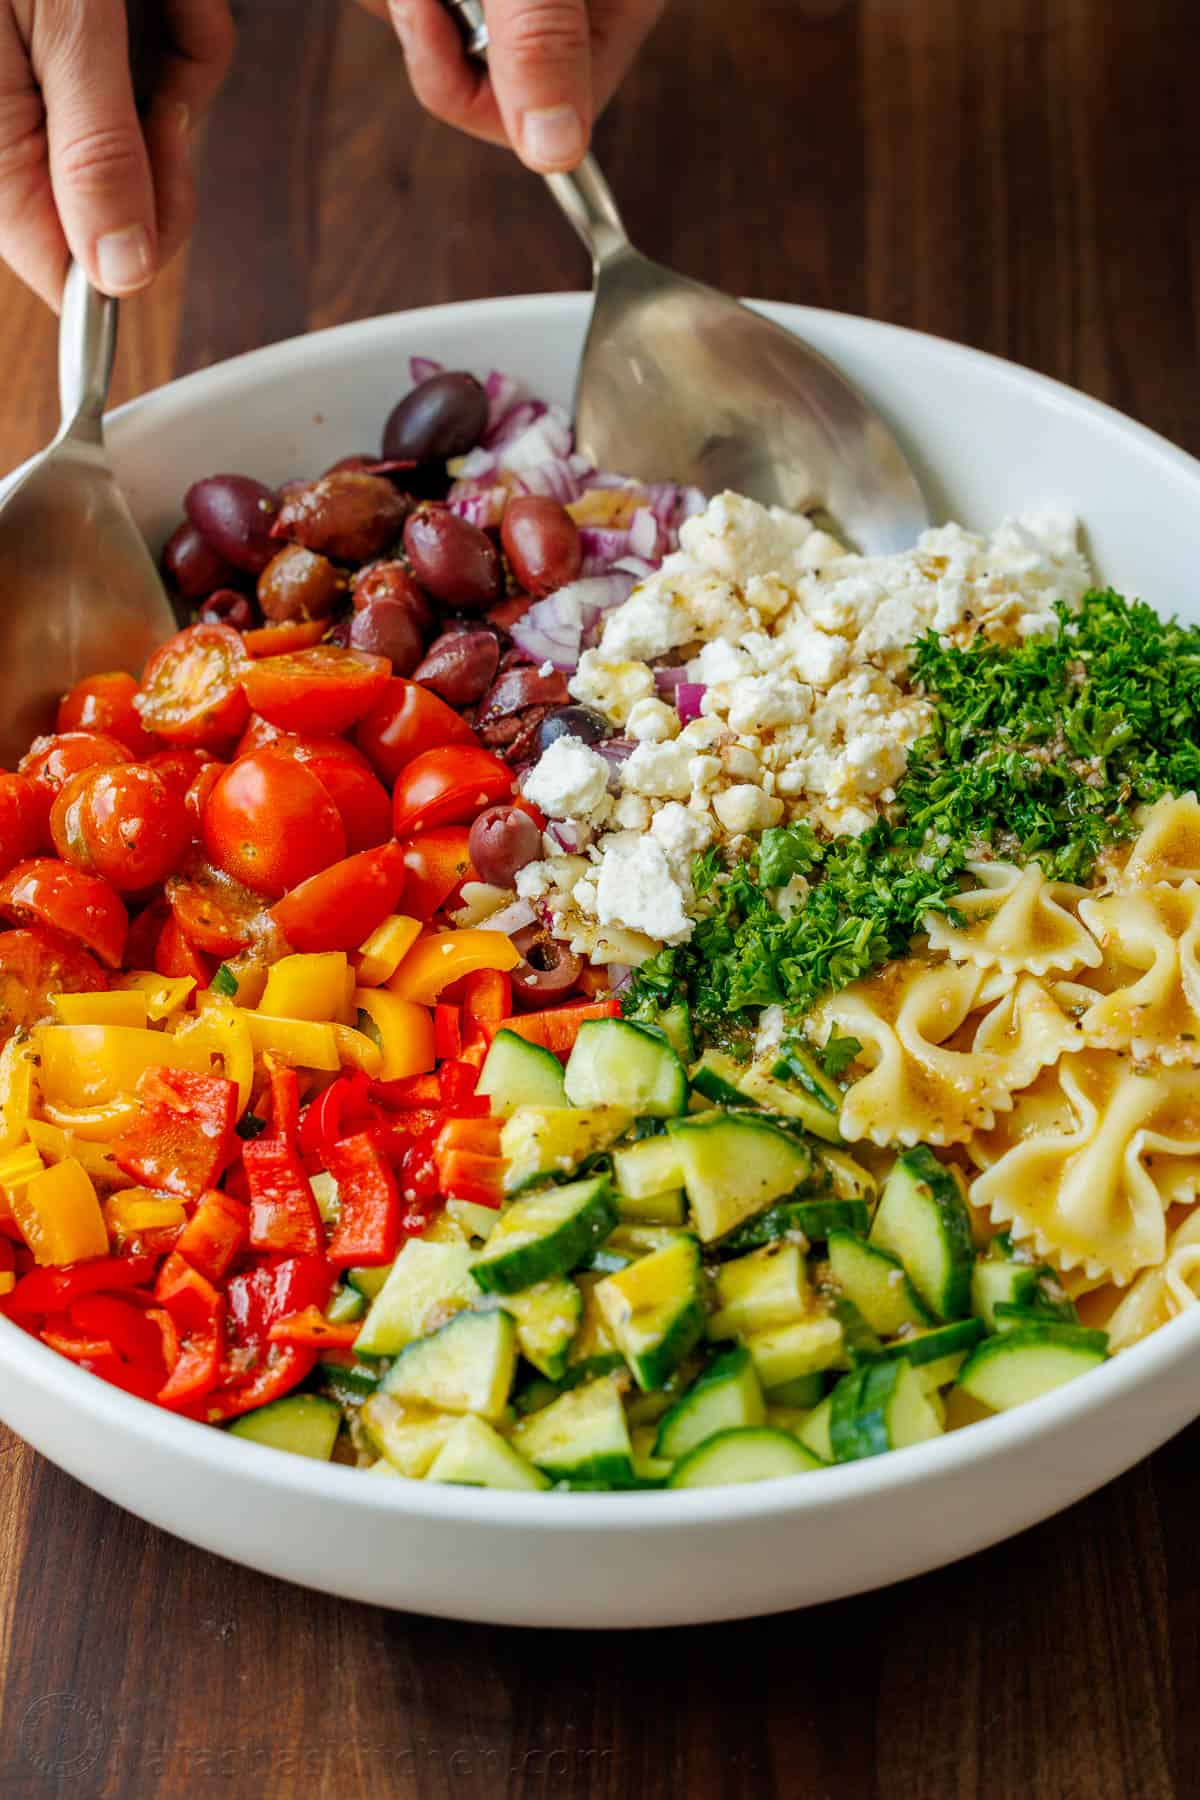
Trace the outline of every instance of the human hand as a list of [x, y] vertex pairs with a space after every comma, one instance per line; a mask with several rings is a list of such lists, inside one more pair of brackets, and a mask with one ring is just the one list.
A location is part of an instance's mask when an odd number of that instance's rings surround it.
[[575, 167], [586, 151], [594, 121], [619, 84], [665, 5], [665, 0], [483, 0], [490, 40], [487, 69], [465, 56], [458, 25], [437, 0], [361, 0], [368, 9], [391, 20], [402, 45], [412, 86], [420, 102], [436, 117], [486, 140], [510, 144], [529, 167], [543, 174]]
[[222, 80], [232, 54], [234, 33], [227, 0], [151, 0], [161, 6], [165, 43], [148, 113], [138, 119], [129, 68], [124, 0], [0, 0], [0, 257], [57, 310], [69, 254], [81, 262], [95, 285], [111, 295], [127, 295], [145, 287], [188, 235], [193, 207], [190, 147], [192, 129]]

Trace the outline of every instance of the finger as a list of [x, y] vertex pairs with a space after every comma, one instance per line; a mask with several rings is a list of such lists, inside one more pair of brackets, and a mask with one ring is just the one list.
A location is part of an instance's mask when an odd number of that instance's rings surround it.
[[484, 68], [467, 57], [458, 27], [438, 0], [389, 0], [388, 12], [401, 45], [411, 86], [420, 104], [437, 119], [497, 144], [507, 141], [505, 130]]
[[591, 59], [588, 12], [585, 0], [484, 0], [490, 40], [489, 69], [495, 96], [510, 140], [523, 161], [536, 172], [547, 173], [572, 168], [584, 157], [592, 124]]
[[228, 70], [236, 41], [233, 20], [224, 0], [171, 0], [166, 16], [171, 45], [156, 75], [154, 99], [143, 125], [154, 185], [160, 266], [170, 260], [190, 233], [195, 206], [192, 161], [195, 128]]
[[68, 253], [53, 198], [49, 177], [44, 108], [29, 66], [27, 53], [8, 6], [0, 9], [0, 155], [0, 257], [54, 309], [59, 304]]
[[33, 63], [45, 103], [52, 188], [67, 242], [95, 285], [113, 296], [132, 294], [148, 285], [156, 268], [157, 240], [154, 197], [147, 151], [134, 103], [128, 59], [124, 8], [119, 0], [88, 0], [87, 7], [40, 8], [33, 43]]

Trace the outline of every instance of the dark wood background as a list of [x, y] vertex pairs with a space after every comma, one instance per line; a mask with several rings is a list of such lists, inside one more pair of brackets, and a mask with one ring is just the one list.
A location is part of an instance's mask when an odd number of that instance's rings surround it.
[[[310, 1595], [184, 1547], [104, 1502], [0, 1435], [0, 1794], [18, 1796], [524, 1795], [922, 1800], [961, 1796], [1091, 1800], [1200, 1794], [1200, 1430], [1193, 1428], [1141, 1468], [1061, 1517], [972, 1561], [881, 1594], [765, 1621], [662, 1633], [573, 1636], [431, 1622]], [[599, 130], [599, 148], [638, 242], [667, 262], [731, 289], [866, 313], [964, 340], [1065, 378], [1200, 453], [1197, 263], [1200, 258], [1200, 7], [1179, 0], [678, 0]], [[534, 181], [501, 152], [460, 139], [417, 113], [385, 29], [342, 0], [255, 0], [242, 6], [240, 57], [198, 151], [199, 219], [190, 253], [123, 319], [118, 397], [271, 339], [375, 312], [479, 295], [579, 286], [587, 276], [576, 243]], [[0, 270], [1, 467], [47, 439], [53, 422], [53, 321]]]

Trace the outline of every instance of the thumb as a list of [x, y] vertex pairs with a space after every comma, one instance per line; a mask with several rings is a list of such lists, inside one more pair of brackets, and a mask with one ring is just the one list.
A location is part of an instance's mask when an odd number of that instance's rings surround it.
[[543, 174], [575, 167], [586, 151], [592, 120], [590, 37], [586, 0], [487, 0], [485, 8], [490, 40], [488, 61], [492, 87], [510, 140], [526, 165]]
[[145, 142], [135, 105], [129, 68], [124, 5], [118, 0], [87, 0], [86, 6], [55, 9], [57, 29], [34, 48], [35, 66], [45, 102], [51, 182], [57, 207], [70, 249], [98, 288], [116, 297], [145, 288], [154, 275], [157, 256], [154, 192]]

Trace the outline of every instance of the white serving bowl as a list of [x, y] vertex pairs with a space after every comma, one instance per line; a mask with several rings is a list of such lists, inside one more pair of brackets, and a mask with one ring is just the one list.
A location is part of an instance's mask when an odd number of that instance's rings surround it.
[[[529, 1626], [618, 1627], [696, 1623], [775, 1612], [867, 1590], [951, 1562], [1045, 1518], [1127, 1469], [1200, 1413], [1200, 1307], [1096, 1372], [1014, 1411], [921, 1447], [819, 1473], [750, 1486], [679, 1493], [517, 1495], [385, 1480], [275, 1452], [159, 1411], [91, 1377], [0, 1318], [0, 1418], [43, 1454], [106, 1497], [195, 1544], [278, 1576], [354, 1598], [436, 1615]], [[801, 334], [842, 367], [888, 418], [921, 470], [935, 516], [986, 527], [1010, 512], [1051, 503], [1080, 513], [1102, 579], [1182, 616], [1200, 617], [1193, 572], [1200, 564], [1200, 464], [1116, 412], [1036, 375], [956, 345], [866, 320], [776, 303], [761, 309]], [[589, 306], [583, 294], [474, 302], [365, 321], [271, 347], [187, 377], [124, 408], [112, 418], [109, 443], [138, 520], [155, 543], [177, 522], [184, 488], [208, 472], [238, 469], [273, 482], [318, 471], [342, 454], [374, 447], [387, 409], [408, 386], [407, 357], [415, 351], [479, 371], [502, 366], [548, 397], [568, 404]]]

